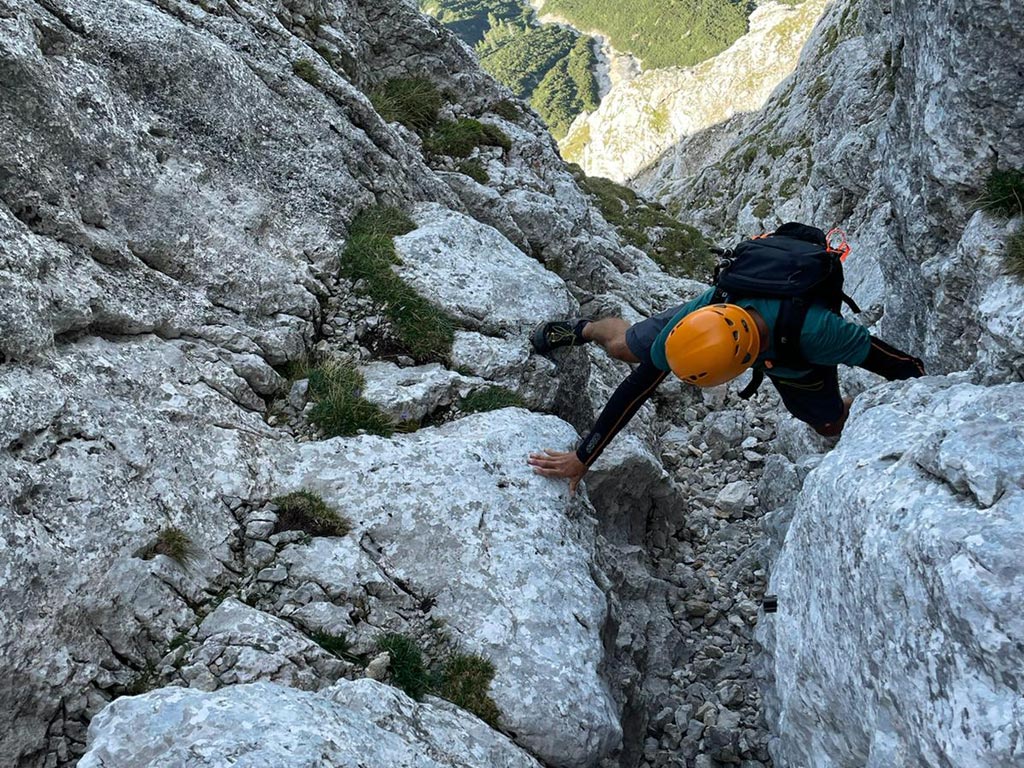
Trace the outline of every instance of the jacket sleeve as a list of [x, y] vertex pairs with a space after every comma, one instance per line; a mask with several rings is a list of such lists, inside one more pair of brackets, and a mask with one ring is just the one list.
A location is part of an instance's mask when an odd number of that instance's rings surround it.
[[870, 346], [867, 357], [858, 365], [889, 380], [900, 380], [918, 377], [925, 375], [924, 363], [919, 359], [897, 349], [883, 341], [872, 336], [870, 340]]
[[637, 411], [650, 397], [668, 374], [649, 363], [641, 363], [617, 388], [602, 411], [593, 428], [582, 441], [576, 451], [577, 456], [588, 468], [614, 437], [627, 424]]

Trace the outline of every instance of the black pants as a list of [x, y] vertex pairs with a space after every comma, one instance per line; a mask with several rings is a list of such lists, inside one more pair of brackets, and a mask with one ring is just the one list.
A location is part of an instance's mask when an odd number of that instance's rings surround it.
[[837, 367], [833, 366], [814, 366], [808, 374], [796, 379], [780, 378], [767, 374], [779, 393], [787, 410], [796, 418], [810, 425], [820, 432], [827, 434], [836, 426], [841, 426], [846, 414], [846, 407], [839, 390]]

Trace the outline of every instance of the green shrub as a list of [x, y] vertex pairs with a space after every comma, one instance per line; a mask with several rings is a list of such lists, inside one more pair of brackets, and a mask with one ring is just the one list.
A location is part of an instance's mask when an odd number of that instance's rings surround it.
[[753, 209], [753, 215], [762, 220], [772, 212], [772, 207], [769, 200], [762, 198], [756, 204]]
[[421, 134], [425, 134], [431, 130], [437, 122], [439, 112], [443, 103], [441, 94], [431, 81], [424, 77], [414, 77], [389, 79], [371, 91], [369, 97], [377, 112], [388, 122], [398, 122]]
[[363, 291], [371, 298], [382, 305], [397, 338], [401, 351], [411, 356], [419, 363], [445, 359], [450, 352], [454, 336], [454, 322], [444, 311], [421, 296], [392, 271], [392, 265], [398, 262], [392, 238], [410, 231], [414, 226], [404, 214], [392, 208], [374, 207], [359, 214], [350, 226], [350, 238], [342, 255], [340, 273], [353, 281], [363, 280]]
[[292, 530], [300, 530], [315, 536], [344, 536], [351, 531], [351, 523], [326, 504], [320, 496], [308, 491], [295, 491], [273, 499], [273, 503], [279, 508], [276, 532]]
[[783, 181], [779, 188], [779, 196], [787, 200], [793, 196], [799, 184], [797, 177], [790, 177]]
[[495, 674], [494, 665], [488, 660], [476, 655], [456, 653], [444, 663], [441, 673], [441, 683], [437, 694], [475, 715], [496, 729], [499, 725], [500, 713], [496, 704], [489, 694], [490, 686]]
[[498, 386], [492, 386], [474, 392], [459, 400], [459, 409], [467, 413], [475, 413], [495, 410], [507, 407], [526, 407], [525, 403], [519, 395], [509, 389]]
[[350, 652], [351, 645], [345, 634], [336, 634], [318, 631], [310, 634], [310, 638], [322, 648], [338, 658], [357, 664], [364, 666], [366, 665], [366, 660], [363, 656]]
[[418, 702], [431, 690], [431, 680], [423, 659], [422, 651], [415, 641], [403, 635], [392, 633], [383, 636], [377, 643], [379, 650], [387, 652], [390, 656], [389, 670], [392, 683]]
[[993, 171], [988, 178], [981, 196], [978, 200], [978, 208], [1011, 217], [1024, 213], [1024, 173], [1014, 169]]
[[464, 158], [469, 156], [476, 147], [483, 146], [497, 146], [507, 151], [511, 148], [511, 142], [505, 133], [495, 126], [469, 118], [462, 118], [455, 121], [441, 121], [425, 142], [427, 149], [436, 154]]
[[316, 87], [320, 85], [320, 76], [314, 64], [310, 60], [302, 58], [293, 63], [292, 68], [293, 72], [312, 86]]
[[481, 184], [487, 184], [489, 181], [489, 176], [482, 162], [476, 159], [468, 159], [460, 162], [457, 167], [460, 172], [472, 178]]
[[1006, 246], [1006, 251], [1004, 257], [1004, 263], [1007, 273], [1012, 275], [1018, 279], [1024, 282], [1024, 232], [1017, 232], [1008, 239]]
[[181, 565], [185, 565], [194, 559], [196, 553], [192, 540], [182, 529], [172, 526], [161, 528], [154, 540], [140, 551], [139, 556], [145, 560], [153, 559], [157, 555], [163, 555], [167, 557]]
[[365, 380], [354, 365], [344, 365], [328, 361], [309, 371], [309, 395], [315, 404], [309, 413], [310, 420], [319, 427], [327, 437], [356, 435], [360, 430], [388, 437], [393, 433], [393, 421], [375, 405], [361, 397]]
[[511, 100], [507, 99], [502, 99], [490, 107], [489, 111], [511, 122], [518, 122], [521, 116], [520, 108]]

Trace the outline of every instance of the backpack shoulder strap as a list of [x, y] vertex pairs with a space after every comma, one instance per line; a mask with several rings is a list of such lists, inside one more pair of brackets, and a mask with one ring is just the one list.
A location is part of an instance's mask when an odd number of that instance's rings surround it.
[[803, 327], [810, 305], [806, 300], [798, 297], [782, 299], [778, 317], [775, 324], [773, 339], [774, 358], [776, 362], [786, 366], [794, 367], [803, 364], [804, 360], [800, 350], [800, 339]]

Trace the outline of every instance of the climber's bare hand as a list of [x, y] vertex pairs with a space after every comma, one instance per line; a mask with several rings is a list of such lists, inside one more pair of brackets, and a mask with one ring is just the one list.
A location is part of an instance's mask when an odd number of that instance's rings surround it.
[[535, 472], [547, 477], [560, 478], [567, 478], [570, 482], [570, 495], [574, 494], [580, 481], [588, 469], [578, 458], [574, 451], [556, 451], [549, 449], [544, 449], [543, 453], [530, 453], [527, 463], [532, 466]]

